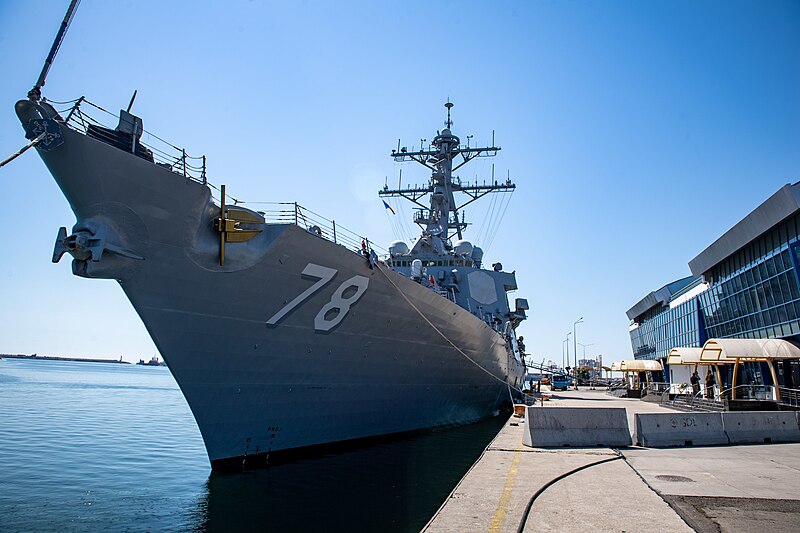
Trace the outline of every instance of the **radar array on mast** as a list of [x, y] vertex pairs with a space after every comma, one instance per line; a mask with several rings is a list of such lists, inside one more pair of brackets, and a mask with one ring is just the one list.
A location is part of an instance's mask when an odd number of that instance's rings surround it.
[[[387, 184], [378, 194], [382, 197], [401, 197], [419, 206], [415, 213], [414, 222], [423, 227], [423, 235], [438, 237], [448, 246], [450, 238], [454, 235], [461, 240], [463, 231], [467, 226], [463, 212], [459, 215], [459, 211], [476, 200], [490, 193], [513, 191], [517, 186], [509, 180], [499, 183], [493, 179], [490, 184], [464, 184], [453, 173], [473, 159], [479, 157], [494, 157], [501, 148], [494, 145], [494, 131], [491, 147], [477, 147], [461, 146], [459, 138], [451, 133], [452, 121], [450, 112], [454, 104], [448, 101], [445, 105], [447, 112], [446, 128], [439, 132], [427, 149], [409, 151], [398, 143], [398, 148], [390, 153], [396, 162], [414, 161], [428, 168], [432, 173], [427, 185], [390, 189]], [[457, 206], [453, 192], [460, 192], [469, 197], [467, 201]], [[421, 203], [420, 199], [430, 194], [430, 207]]]

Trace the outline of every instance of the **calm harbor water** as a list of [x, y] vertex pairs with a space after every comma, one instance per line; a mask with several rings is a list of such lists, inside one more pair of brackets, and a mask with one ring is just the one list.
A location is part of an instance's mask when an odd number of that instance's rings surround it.
[[368, 446], [354, 450], [243, 473], [218, 475], [211, 472], [201, 437], [189, 409], [169, 371], [165, 367], [4, 359], [0, 361], [0, 531], [355, 531], [419, 531], [503, 424], [501, 417], [476, 424]]

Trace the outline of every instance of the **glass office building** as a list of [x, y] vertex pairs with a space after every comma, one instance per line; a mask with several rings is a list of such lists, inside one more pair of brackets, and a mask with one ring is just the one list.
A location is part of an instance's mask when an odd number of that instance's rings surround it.
[[[783, 187], [688, 263], [692, 276], [676, 281], [648, 294], [626, 313], [631, 321], [630, 333], [633, 353], [636, 359], [660, 359], [663, 363], [672, 347], [700, 347], [710, 338], [779, 338], [800, 342], [800, 268], [800, 182]], [[779, 374], [789, 384], [800, 388], [800, 364], [785, 362]]]
[[800, 217], [795, 215], [766, 234], [761, 236], [725, 261], [714, 267], [708, 274], [715, 281], [710, 289], [698, 297], [709, 338], [785, 338], [800, 334], [800, 283], [798, 283], [797, 246]]
[[701, 335], [702, 329], [699, 319], [697, 299], [695, 295], [698, 288], [702, 288], [702, 279], [689, 276], [671, 283], [649, 294], [627, 313], [633, 322], [630, 331], [632, 347], [635, 359], [665, 359], [672, 348], [676, 346], [701, 346], [705, 339]]

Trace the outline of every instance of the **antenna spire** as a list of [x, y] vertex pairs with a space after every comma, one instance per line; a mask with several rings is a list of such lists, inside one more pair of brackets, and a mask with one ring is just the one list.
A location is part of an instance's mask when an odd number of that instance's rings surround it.
[[[476, 157], [492, 157], [499, 151], [498, 147], [461, 146], [460, 139], [448, 129], [437, 133], [428, 149], [424, 148], [425, 140], [421, 139], [422, 146], [418, 151], [413, 146], [410, 152], [405, 146], [392, 151], [391, 156], [396, 162], [415, 161], [432, 172], [426, 186], [404, 186], [399, 181], [397, 189], [389, 189], [385, 186], [377, 193], [382, 197], [403, 197], [419, 207], [415, 213], [413, 221], [423, 229], [423, 239], [436, 249], [442, 251], [448, 249], [451, 237], [462, 238], [462, 231], [468, 226], [464, 219], [464, 207], [489, 193], [513, 191], [516, 186], [508, 180], [503, 184], [496, 183], [493, 175], [491, 184], [475, 185], [464, 184], [453, 174]], [[448, 100], [444, 105], [447, 110], [446, 128], [452, 127], [451, 110], [454, 104]], [[460, 205], [457, 204], [454, 193], [463, 193], [468, 199]], [[430, 194], [430, 207], [423, 204], [420, 200]], [[463, 217], [458, 217], [460, 211]]]

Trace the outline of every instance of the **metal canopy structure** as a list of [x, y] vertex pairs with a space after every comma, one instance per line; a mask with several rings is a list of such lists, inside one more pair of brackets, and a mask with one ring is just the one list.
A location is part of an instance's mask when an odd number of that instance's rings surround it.
[[[694, 365], [701, 364], [700, 355], [701, 357], [702, 348], [687, 347], [674, 347], [669, 353], [667, 359], [667, 365]], [[709, 362], [705, 362], [702, 364], [714, 364]]]
[[613, 362], [611, 366], [611, 371], [622, 372], [634, 372], [657, 371], [663, 371], [663, 368], [659, 360], [623, 360], [618, 362]]
[[773, 364], [774, 360], [793, 359], [800, 359], [800, 348], [790, 342], [780, 339], [709, 339], [704, 345], [701, 352], [700, 359], [707, 364], [721, 363], [728, 364], [733, 363], [734, 367], [732, 376], [732, 399], [736, 399], [736, 383], [740, 362], [763, 362], [767, 364], [775, 387], [775, 400], [780, 402], [780, 391], [778, 385], [778, 377]]
[[738, 361], [767, 362], [776, 359], [800, 359], [800, 349], [790, 342], [780, 339], [709, 339], [703, 346], [700, 357], [701, 362], [717, 362], [734, 363]]
[[689, 366], [693, 367], [693, 371], [697, 372], [699, 366], [708, 366], [708, 373], [713, 371], [717, 383], [721, 383], [721, 376], [719, 366], [735, 362], [735, 360], [722, 358], [717, 360], [702, 360], [702, 354], [703, 348], [695, 347], [674, 347], [667, 356], [667, 366]]

